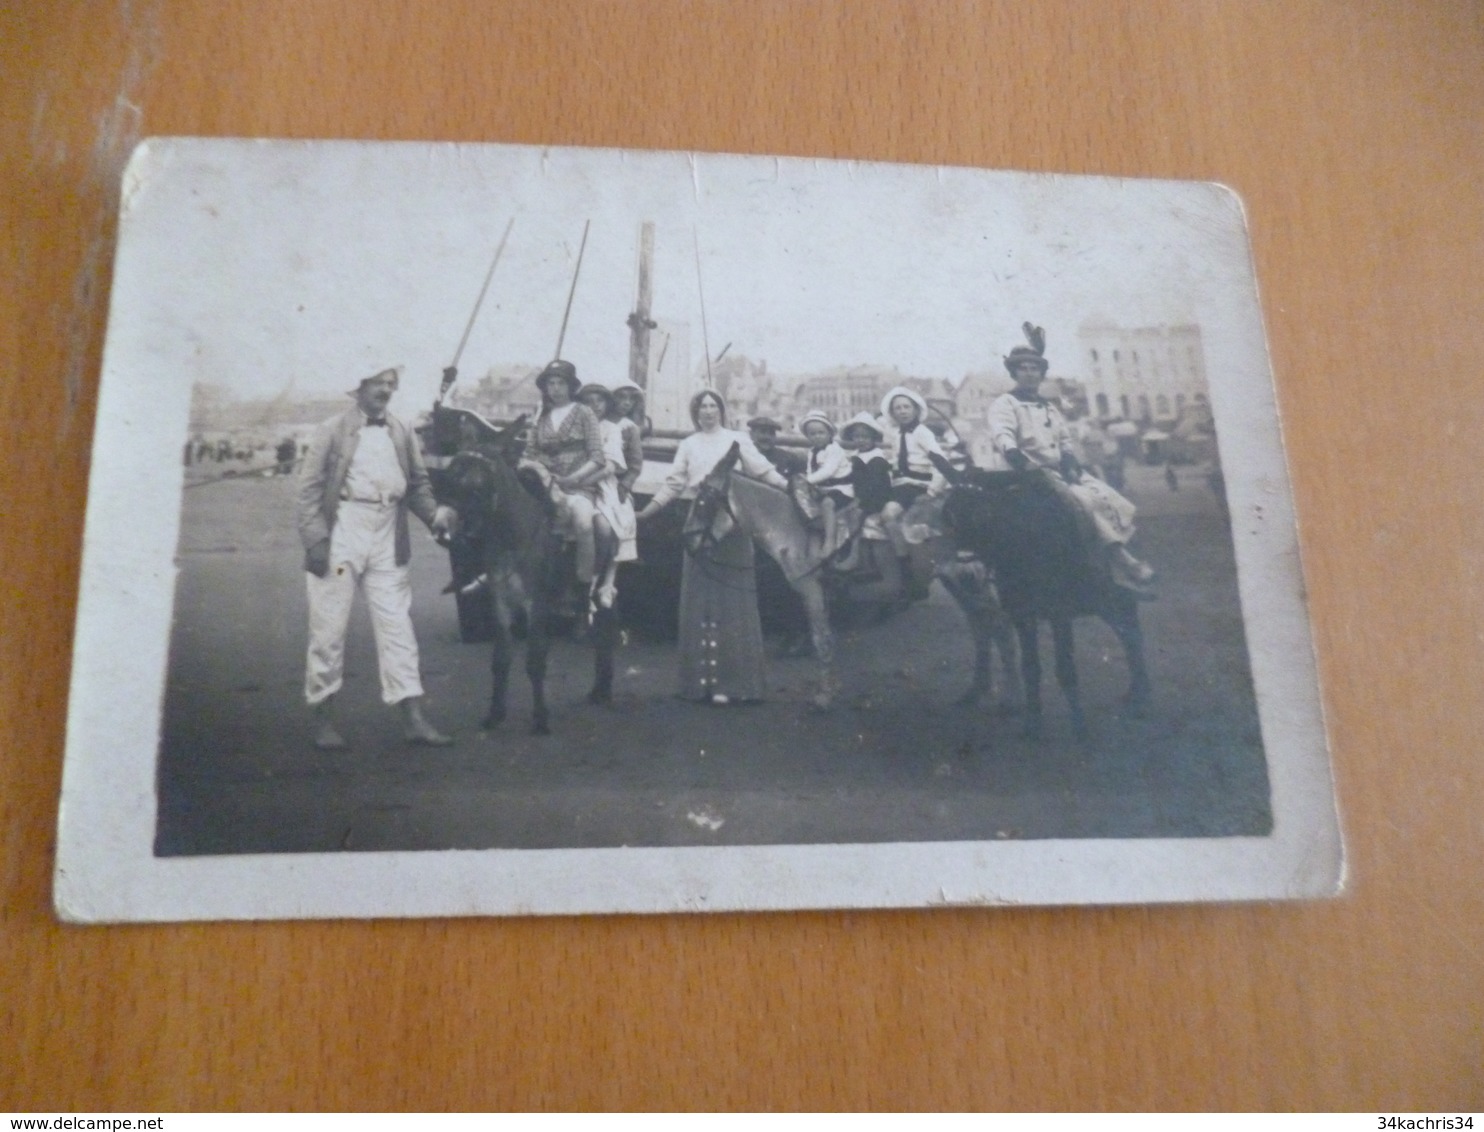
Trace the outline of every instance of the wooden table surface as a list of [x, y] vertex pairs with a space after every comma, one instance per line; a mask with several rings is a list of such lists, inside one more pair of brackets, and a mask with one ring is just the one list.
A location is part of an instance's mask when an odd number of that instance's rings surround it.
[[[1231, 1108], [1484, 1109], [1484, 723], [1480, 495], [1484, 381], [1484, 11], [1460, 2], [706, 2], [65, 2], [0, 4], [4, 265], [0, 281], [4, 565], [0, 873], [0, 1110], [409, 1108]], [[1351, 874], [1349, 894], [1332, 902], [1288, 905], [61, 928], [50, 911], [50, 883], [81, 529], [120, 169], [135, 139], [150, 134], [470, 140], [779, 153], [1033, 170], [1222, 180], [1243, 194], [1249, 216], [1289, 451]]]

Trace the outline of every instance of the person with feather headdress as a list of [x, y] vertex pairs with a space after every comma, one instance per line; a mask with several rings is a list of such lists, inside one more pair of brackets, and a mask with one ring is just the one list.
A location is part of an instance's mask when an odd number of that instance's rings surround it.
[[1048, 370], [1044, 330], [1027, 322], [1023, 326], [1029, 346], [1015, 346], [1003, 360], [1016, 386], [992, 402], [989, 413], [990, 437], [997, 453], [1012, 470], [1042, 469], [1083, 514], [1107, 558], [1115, 580], [1145, 597], [1151, 596], [1156, 571], [1132, 554], [1127, 546], [1134, 533], [1135, 505], [1115, 490], [1086, 472], [1075, 455], [1075, 441], [1068, 423], [1056, 404], [1039, 393]]

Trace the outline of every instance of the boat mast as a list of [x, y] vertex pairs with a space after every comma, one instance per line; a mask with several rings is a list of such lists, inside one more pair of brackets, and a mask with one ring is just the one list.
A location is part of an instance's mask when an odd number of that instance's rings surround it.
[[706, 389], [714, 389], [714, 383], [712, 371], [712, 359], [710, 353], [704, 297], [704, 290], [699, 252], [699, 243], [698, 230], [693, 225], [693, 231], [699, 306], [702, 330], [703, 348], [705, 352], [706, 372]]
[[650, 333], [658, 325], [651, 317], [654, 238], [654, 222], [644, 221], [640, 227], [637, 300], [634, 311], [628, 316], [627, 323], [631, 331], [629, 363], [629, 380], [646, 392], [649, 367]]
[[575, 291], [580, 274], [585, 247], [590, 225], [590, 219], [585, 224], [575, 266], [572, 280], [568, 295], [557, 342], [553, 355], [553, 360], [560, 359]]

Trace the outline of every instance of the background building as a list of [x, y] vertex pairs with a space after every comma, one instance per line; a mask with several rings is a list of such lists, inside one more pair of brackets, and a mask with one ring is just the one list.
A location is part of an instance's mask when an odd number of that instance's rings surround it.
[[818, 373], [796, 376], [792, 383], [794, 387], [789, 410], [780, 420], [790, 426], [806, 413], [815, 410], [823, 411], [840, 426], [863, 410], [878, 416], [881, 400], [894, 386], [903, 386], [921, 394], [930, 406], [931, 414], [951, 418], [955, 415], [956, 393], [952, 383], [942, 378], [907, 376], [895, 366], [863, 364], [854, 366], [839, 366]]
[[494, 366], [471, 387], [462, 383], [456, 385], [450, 398], [451, 404], [474, 411], [491, 421], [510, 422], [524, 414], [533, 418], [540, 408], [540, 394], [534, 379], [542, 367], [529, 364], [515, 363]]
[[1096, 319], [1082, 323], [1078, 333], [1089, 413], [1101, 420], [1120, 418], [1148, 424], [1173, 424], [1188, 410], [1209, 416], [1209, 395], [1199, 325], [1189, 324], [1128, 328]]
[[[739, 427], [754, 416], [770, 416], [788, 428], [791, 422], [791, 402], [786, 383], [777, 383], [768, 369], [766, 360], [754, 361], [743, 354], [729, 353], [712, 365], [711, 377], [714, 387], [726, 399], [732, 424]], [[704, 367], [697, 377], [697, 388], [705, 382]]]

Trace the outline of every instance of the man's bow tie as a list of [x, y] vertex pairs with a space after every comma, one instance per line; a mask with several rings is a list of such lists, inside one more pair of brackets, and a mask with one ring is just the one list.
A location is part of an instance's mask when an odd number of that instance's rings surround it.
[[386, 417], [380, 418], [368, 418], [366, 422], [368, 427], [386, 427], [387, 424]]

